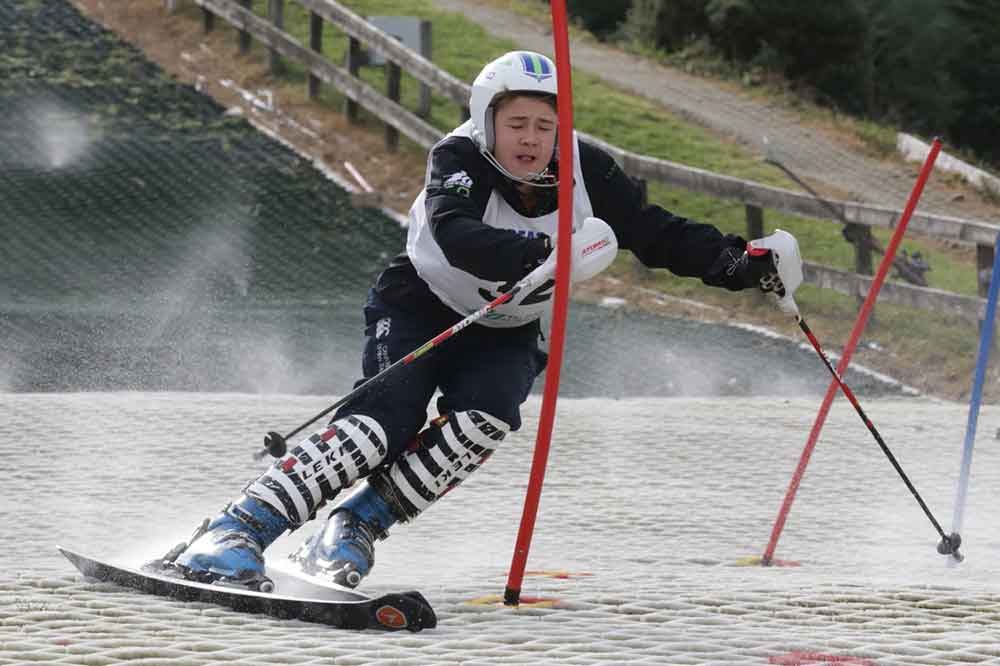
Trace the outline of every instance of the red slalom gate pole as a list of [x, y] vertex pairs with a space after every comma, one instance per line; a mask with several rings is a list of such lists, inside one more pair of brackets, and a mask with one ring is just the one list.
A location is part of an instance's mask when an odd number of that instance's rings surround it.
[[[845, 372], [869, 317], [872, 308], [891, 265], [910, 219], [916, 207], [942, 145], [940, 139], [935, 138], [905, 207], [903, 214], [881, 261], [837, 367], [837, 373], [842, 376]], [[835, 377], [829, 386], [794, 474], [788, 488], [777, 519], [774, 525], [767, 548], [762, 558], [762, 565], [767, 566], [771, 564], [776, 546], [798, 489], [839, 385]]]
[[572, 235], [573, 199], [573, 149], [574, 145], [570, 59], [568, 36], [568, 25], [565, 0], [553, 0], [551, 6], [558, 92], [559, 163], [570, 167], [560, 169], [558, 199], [559, 212], [556, 271], [552, 322], [545, 385], [534, 454], [522, 516], [504, 597], [505, 605], [519, 605], [522, 581], [534, 528], [547, 463], [559, 386], [565, 336], [565, 325], [568, 307]]

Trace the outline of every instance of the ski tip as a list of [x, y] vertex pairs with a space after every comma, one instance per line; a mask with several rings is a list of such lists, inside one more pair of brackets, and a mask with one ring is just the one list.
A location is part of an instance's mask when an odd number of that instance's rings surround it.
[[55, 547], [62, 555], [72, 562], [76, 562], [79, 556], [76, 552], [57, 544]]
[[432, 607], [419, 591], [409, 591], [403, 593], [386, 595], [375, 600], [372, 605], [372, 612], [373, 626], [389, 630], [401, 630], [405, 629], [412, 632], [417, 632], [437, 626], [437, 617]]
[[86, 577], [92, 576], [94, 571], [92, 562], [90, 558], [68, 548], [63, 547], [60, 545], [56, 545], [56, 549], [81, 573]]

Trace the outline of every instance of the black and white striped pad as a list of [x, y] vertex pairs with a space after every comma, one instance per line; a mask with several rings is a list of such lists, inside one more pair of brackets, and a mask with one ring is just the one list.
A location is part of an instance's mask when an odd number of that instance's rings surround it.
[[300, 525], [311, 518], [324, 501], [332, 500], [340, 490], [367, 474], [385, 459], [387, 452], [386, 438], [383, 427], [372, 417], [361, 415], [352, 415], [338, 420], [303, 440], [248, 487], [246, 493], [267, 503], [283, 515], [294, 525]]
[[487, 460], [509, 431], [508, 424], [484, 412], [471, 410], [449, 414], [445, 422], [430, 427], [421, 434], [421, 445], [401, 456], [378, 481], [388, 485], [389, 494], [407, 518], [413, 518], [435, 501], [458, 485]]

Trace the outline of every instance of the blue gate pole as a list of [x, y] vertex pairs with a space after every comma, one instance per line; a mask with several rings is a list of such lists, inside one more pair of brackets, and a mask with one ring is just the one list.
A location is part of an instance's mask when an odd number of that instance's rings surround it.
[[[985, 317], [982, 328], [970, 402], [966, 433], [954, 509], [952, 533], [961, 533], [968, 488], [972, 457], [983, 386], [991, 348], [1000, 282], [1000, 234], [998, 234], [994, 250], [994, 263], [988, 293]], [[953, 560], [949, 557], [949, 564], [954, 564]]]

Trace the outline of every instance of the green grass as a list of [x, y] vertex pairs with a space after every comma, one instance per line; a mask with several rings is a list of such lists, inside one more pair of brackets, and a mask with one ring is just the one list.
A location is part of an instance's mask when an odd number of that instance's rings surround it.
[[[715, 172], [797, 191], [798, 187], [776, 168], [767, 165], [750, 150], [684, 120], [651, 101], [627, 93], [587, 73], [573, 71], [575, 127], [628, 150]], [[456, 14], [439, 11], [425, 0], [350, 0], [342, 3], [359, 15], [411, 15], [433, 21], [433, 61], [463, 81], [472, 81], [484, 63], [517, 45], [490, 36], [481, 27]], [[784, 228], [798, 237], [805, 260], [853, 271], [854, 249], [842, 238], [840, 225], [826, 220], [819, 221], [765, 211], [765, 229]], [[682, 216], [711, 223], [728, 232], [746, 234], [743, 205], [652, 183], [648, 186], [651, 200]], [[926, 276], [933, 287], [973, 296], [977, 290], [973, 265], [945, 251], [928, 239], [911, 237], [902, 245], [911, 252], [919, 250], [933, 268]], [[460, 108], [453, 102], [434, 94], [429, 122], [444, 132], [460, 123]], [[285, 29], [303, 43], [308, 43], [309, 15], [293, 0], [285, 5]], [[873, 123], [856, 123], [858, 135], [879, 154], [887, 151], [892, 132]], [[333, 26], [324, 27], [323, 54], [336, 63], [344, 63], [348, 39]], [[404, 72], [402, 84], [402, 105], [416, 109], [420, 85]], [[360, 77], [377, 89], [385, 89], [383, 68], [363, 67]], [[330, 104], [342, 104], [343, 98], [326, 85], [321, 99]], [[305, 82], [305, 72], [301, 66], [288, 62], [288, 76]], [[372, 115], [362, 113], [362, 122], [376, 129], [381, 124]], [[874, 234], [885, 247], [890, 236], [887, 230], [874, 229]], [[266, 3], [256, 0], [253, 9], [262, 16], [266, 11]], [[544, 17], [537, 11], [527, 13], [539, 21]], [[253, 49], [265, 52], [258, 44]]]
[[897, 133], [894, 129], [866, 120], [854, 119], [852, 125], [855, 135], [878, 157], [885, 158], [897, 156], [896, 139]]

